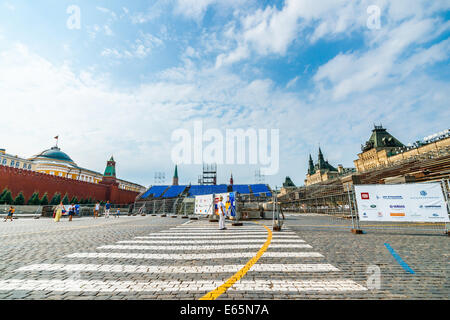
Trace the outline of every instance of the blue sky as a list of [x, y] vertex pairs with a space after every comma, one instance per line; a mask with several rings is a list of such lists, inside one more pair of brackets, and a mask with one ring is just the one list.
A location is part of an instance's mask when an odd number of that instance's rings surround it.
[[[101, 171], [110, 155], [114, 153], [119, 177], [147, 185], [153, 184], [155, 171], [164, 171], [169, 178], [173, 173], [171, 132], [179, 128], [192, 130], [194, 121], [201, 120], [206, 128], [260, 128], [280, 130], [280, 168], [277, 174], [265, 178], [272, 187], [281, 185], [287, 175], [298, 185], [303, 184], [309, 153], [316, 159], [319, 144], [332, 165], [352, 166], [361, 146], [369, 137], [374, 123], [381, 123], [404, 144], [448, 128], [450, 117], [449, 99], [450, 5], [447, 1], [398, 0], [394, 1], [295, 0], [277, 1], [233, 0], [99, 1], [50, 1], [0, 0], [0, 97], [2, 146], [10, 153], [28, 157], [50, 147], [56, 134], [60, 135], [60, 146], [81, 166]], [[224, 165], [219, 167], [219, 182], [226, 182], [232, 170], [236, 183], [253, 183], [256, 165]], [[201, 169], [199, 165], [180, 165], [180, 183], [196, 182]], [[80, 9], [80, 29], [69, 29], [67, 8], [74, 5]], [[380, 28], [369, 28], [367, 23], [372, 17], [366, 10], [372, 4], [380, 9]]]

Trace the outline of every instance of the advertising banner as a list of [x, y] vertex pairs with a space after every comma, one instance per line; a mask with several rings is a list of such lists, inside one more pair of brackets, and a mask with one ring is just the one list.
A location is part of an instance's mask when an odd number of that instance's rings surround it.
[[441, 183], [417, 183], [413, 184], [383, 185], [384, 184], [373, 185], [355, 185], [355, 195], [358, 208], [358, 213], [360, 221], [386, 221], [431, 222], [449, 222], [447, 207], [441, 187]]
[[213, 196], [214, 195], [211, 194], [207, 195], [203, 195], [195, 196], [195, 200], [194, 211], [195, 214], [208, 215], [210, 215], [214, 212], [212, 211], [213, 205]]
[[[231, 193], [212, 194], [195, 196], [194, 214], [198, 214], [209, 215], [214, 214], [218, 215], [218, 204], [222, 195], [223, 199], [223, 202], [225, 206], [227, 216], [235, 217], [236, 207], [235, 192], [229, 192]], [[214, 206], [214, 212], [211, 210]], [[213, 196], [215, 196], [214, 199], [214, 204], [213, 201]]]
[[235, 216], [236, 208], [235, 196], [235, 192], [231, 192], [227, 193], [215, 194], [215, 214], [217, 215], [219, 214], [218, 209], [218, 204], [220, 200], [221, 195], [223, 198], [223, 202], [225, 206], [226, 210], [226, 215], [229, 216], [233, 217]]

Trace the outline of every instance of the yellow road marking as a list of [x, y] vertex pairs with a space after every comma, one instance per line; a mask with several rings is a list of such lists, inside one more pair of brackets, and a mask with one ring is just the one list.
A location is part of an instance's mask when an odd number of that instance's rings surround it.
[[[231, 277], [223, 284], [215, 289], [209, 292], [198, 300], [214, 300], [224, 293], [232, 286], [238, 281], [245, 276], [245, 275], [256, 262], [257, 262], [267, 249], [270, 244], [272, 237], [272, 231], [266, 226], [264, 225], [262, 226], [267, 229], [268, 235], [266, 242], [264, 244], [254, 257], [248, 261], [246, 265]], [[259, 222], [254, 222], [257, 223]]]

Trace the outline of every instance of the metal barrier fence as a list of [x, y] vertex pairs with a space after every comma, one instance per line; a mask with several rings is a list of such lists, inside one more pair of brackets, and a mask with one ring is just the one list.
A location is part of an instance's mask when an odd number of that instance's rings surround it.
[[[42, 206], [36, 205], [12, 205], [15, 209], [14, 217], [40, 217], [42, 213]], [[2, 217], [6, 216], [9, 210], [10, 206], [5, 204], [0, 206], [0, 216]]]
[[194, 202], [186, 200], [187, 198], [169, 198], [167, 199], [155, 199], [144, 201], [139, 201], [134, 204], [133, 214], [139, 214], [144, 215], [148, 214], [155, 215], [192, 215], [194, 211]]
[[[346, 185], [316, 185], [301, 187], [280, 197], [282, 211], [289, 213], [300, 219], [298, 226], [310, 228], [312, 227], [331, 228], [352, 230], [380, 230], [388, 232], [405, 232], [448, 233], [448, 223], [431, 222], [427, 223], [417, 222], [384, 222], [362, 221], [359, 218], [354, 188], [353, 185], [348, 184]], [[447, 206], [448, 213], [450, 210], [450, 181], [447, 179], [441, 181], [442, 189]]]
[[[188, 197], [180, 198], [154, 199], [140, 201], [135, 203], [133, 213], [140, 214], [186, 216], [201, 216], [195, 214], [195, 198]], [[252, 194], [243, 194], [237, 193], [236, 198], [237, 213], [240, 219], [264, 218], [268, 218], [272, 219], [272, 210], [269, 218], [266, 213], [262, 215], [262, 212], [267, 212], [267, 204], [276, 201], [276, 195], [256, 197]]]
[[[56, 206], [52, 205], [37, 206], [35, 205], [12, 205], [15, 209], [14, 218], [27, 217], [32, 217], [36, 218], [41, 217], [49, 217], [53, 216], [53, 211]], [[120, 215], [132, 214], [132, 211], [130, 211], [130, 205], [126, 204], [111, 204], [110, 214], [116, 214], [117, 209], [120, 209]], [[79, 214], [74, 216], [75, 217], [93, 216], [95, 204], [84, 205], [80, 205]], [[6, 216], [8, 212], [11, 205], [0, 205], [0, 216], [2, 217]], [[100, 207], [99, 215], [103, 215], [105, 211], [105, 207], [104, 205]], [[70, 205], [65, 205], [66, 211]]]

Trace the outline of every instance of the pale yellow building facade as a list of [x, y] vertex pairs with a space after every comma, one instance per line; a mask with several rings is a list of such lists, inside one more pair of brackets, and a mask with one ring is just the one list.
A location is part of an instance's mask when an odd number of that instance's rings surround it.
[[[398, 145], [394, 146], [379, 144], [375, 143], [371, 148], [363, 148], [363, 152], [358, 155], [358, 159], [354, 161], [357, 172], [364, 172], [376, 168], [385, 167], [403, 162], [412, 157], [434, 152], [438, 152], [441, 150], [450, 148], [450, 136], [444, 134], [441, 138], [428, 142], [423, 142], [415, 146], [410, 146]], [[371, 138], [366, 144], [377, 139], [373, 136], [376, 135], [375, 129], [381, 129], [376, 127], [373, 132], [374, 132]]]

